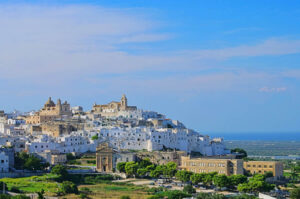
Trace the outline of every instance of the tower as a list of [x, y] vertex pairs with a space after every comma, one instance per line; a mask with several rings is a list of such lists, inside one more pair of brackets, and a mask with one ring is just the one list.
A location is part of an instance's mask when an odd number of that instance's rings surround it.
[[121, 108], [122, 110], [126, 110], [127, 106], [127, 99], [125, 95], [126, 94], [123, 94], [121, 100]]
[[61, 100], [59, 99], [58, 98], [56, 106], [58, 111], [58, 114], [60, 114], [62, 109]]

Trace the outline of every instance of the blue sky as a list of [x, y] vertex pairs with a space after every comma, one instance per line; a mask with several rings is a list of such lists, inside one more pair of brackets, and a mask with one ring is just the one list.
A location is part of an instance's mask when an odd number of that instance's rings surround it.
[[73, 105], [81, 105], [88, 111], [94, 102], [103, 103], [119, 99], [123, 93], [127, 94], [130, 104], [148, 110], [155, 110], [164, 114], [173, 119], [181, 120], [189, 127], [204, 132], [296, 132], [300, 130], [300, 33], [300, 3], [295, 1], [220, 1], [132, 0], [88, 1], [0, 1], [0, 108], [9, 111], [16, 109], [24, 111], [40, 108], [49, 96], [68, 100]]

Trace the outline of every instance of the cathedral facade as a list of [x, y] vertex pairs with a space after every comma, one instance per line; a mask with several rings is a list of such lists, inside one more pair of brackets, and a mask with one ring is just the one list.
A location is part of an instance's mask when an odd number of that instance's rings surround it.
[[94, 104], [92, 109], [92, 113], [101, 115], [103, 117], [118, 117], [121, 112], [132, 111], [136, 111], [138, 107], [134, 106], [128, 106], [127, 101], [127, 99], [125, 95], [123, 95], [120, 101], [120, 102], [113, 101], [107, 104], [100, 105]]
[[26, 118], [26, 124], [38, 124], [47, 122], [52, 121], [58, 119], [60, 119], [64, 117], [68, 117], [72, 116], [71, 107], [70, 109], [70, 104], [66, 101], [63, 103], [62, 104], [60, 99], [57, 100], [57, 104], [55, 104], [52, 100], [50, 96], [48, 100], [44, 105], [45, 106], [33, 115]]

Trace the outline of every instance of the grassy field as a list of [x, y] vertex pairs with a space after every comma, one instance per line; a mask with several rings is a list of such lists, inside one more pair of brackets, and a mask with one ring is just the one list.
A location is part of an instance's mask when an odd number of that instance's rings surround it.
[[238, 140], [228, 141], [228, 139], [225, 143], [226, 147], [230, 149], [237, 148], [242, 148], [247, 151], [248, 155], [273, 156], [279, 156], [296, 155], [300, 155], [300, 141], [252, 141]]
[[[137, 186], [132, 184], [120, 183], [114, 183], [110, 182], [108, 183], [102, 182], [104, 183], [100, 183], [91, 185], [79, 185], [78, 188], [79, 190], [84, 187], [88, 188], [93, 192], [88, 196], [91, 198], [105, 198], [109, 199], [120, 198], [121, 196], [128, 195], [132, 199], [145, 199], [150, 196], [147, 192], [148, 188], [144, 186]], [[4, 178], [0, 180], [6, 183], [9, 190], [14, 187], [20, 190], [25, 193], [34, 193], [39, 191], [44, 190], [48, 196], [55, 196], [57, 191], [58, 191], [61, 184], [54, 181], [57, 176], [52, 174], [48, 174], [43, 176], [36, 176], [20, 178]], [[68, 198], [79, 199], [80, 195], [71, 194], [60, 197], [61, 198]]]
[[98, 184], [94, 185], [83, 185], [79, 186], [79, 189], [85, 187], [89, 188], [92, 192], [92, 194], [88, 196], [91, 198], [100, 198], [115, 199], [119, 199], [121, 196], [126, 195], [130, 196], [131, 199], [145, 199], [149, 197], [151, 195], [148, 195], [147, 191], [148, 187], [129, 185], [122, 185], [104, 184]]
[[41, 176], [36, 176], [20, 178], [4, 178], [0, 179], [0, 181], [5, 182], [7, 185], [9, 190], [12, 186], [17, 188], [23, 192], [28, 193], [32, 193], [43, 190], [49, 193], [56, 193], [59, 187], [59, 183], [57, 183], [53, 181], [58, 176], [50, 174], [45, 175]]

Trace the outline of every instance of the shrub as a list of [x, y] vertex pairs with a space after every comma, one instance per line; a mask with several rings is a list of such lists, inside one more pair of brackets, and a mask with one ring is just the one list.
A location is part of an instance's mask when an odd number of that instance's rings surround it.
[[84, 187], [80, 189], [80, 193], [81, 192], [85, 194], [89, 194], [93, 192], [89, 189], [90, 188]]
[[126, 195], [122, 196], [121, 195], [120, 199], [130, 199], [130, 196]]
[[16, 193], [21, 193], [21, 192], [17, 187], [11, 186], [13, 187], [9, 188], [9, 191]]
[[17, 195], [10, 198], [14, 199], [30, 199], [30, 197], [25, 195], [21, 195], [23, 194], [19, 195]]
[[73, 193], [78, 194], [78, 189], [76, 185], [72, 182], [68, 181], [63, 181], [61, 187], [62, 191], [64, 194]]
[[299, 199], [300, 197], [300, 188], [296, 188], [292, 190], [291, 189], [290, 195], [291, 199]]
[[65, 166], [61, 165], [56, 165], [52, 168], [51, 173], [54, 174], [59, 175], [60, 177], [59, 181], [60, 180], [64, 180], [68, 178], [68, 172]]
[[82, 193], [81, 192], [79, 197], [82, 199], [87, 199], [90, 198], [86, 195], [88, 194]]
[[10, 199], [11, 197], [9, 195], [1, 194], [0, 195], [0, 199]]
[[196, 189], [192, 187], [194, 186], [191, 185], [186, 185], [186, 187], [185, 185], [183, 190], [184, 192], [189, 194], [196, 193]]

